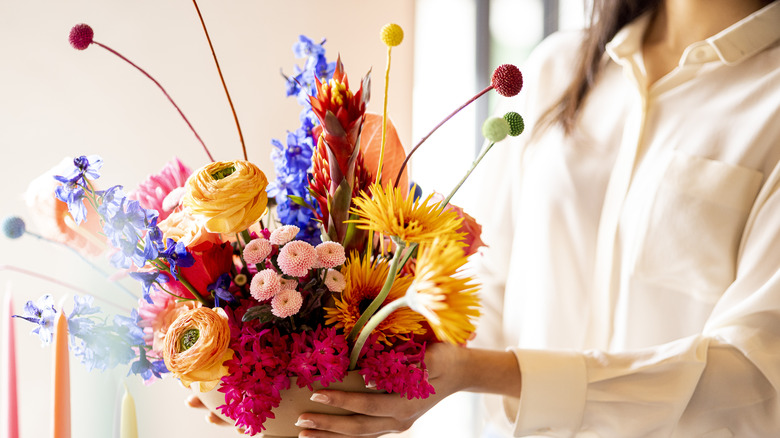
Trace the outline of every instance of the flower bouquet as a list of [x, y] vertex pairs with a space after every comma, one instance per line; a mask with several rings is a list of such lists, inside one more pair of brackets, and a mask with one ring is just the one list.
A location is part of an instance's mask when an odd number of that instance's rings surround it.
[[[385, 115], [366, 113], [371, 76], [364, 77], [357, 90], [351, 88], [343, 61], [327, 62], [323, 45], [301, 36], [293, 50], [307, 61], [286, 79], [286, 92], [302, 103], [301, 127], [287, 135], [286, 144], [273, 139], [276, 177], [271, 182], [256, 165], [246, 160], [209, 162], [194, 172], [176, 159], [127, 194], [121, 186], [98, 187], [103, 161], [98, 155], [76, 157], [57, 173], [53, 196], [68, 207], [67, 229], [86, 224], [82, 234], [108, 242], [111, 265], [139, 282], [138, 308], [125, 315], [105, 316], [90, 296], [77, 296], [67, 318], [71, 350], [90, 369], [105, 369], [128, 363], [130, 372], [150, 381], [169, 375], [199, 393], [218, 394], [218, 412], [251, 435], [264, 432], [288, 390], [298, 387], [310, 390], [344, 381], [351, 370], [365, 386], [411, 399], [427, 397], [436, 391], [426, 378], [425, 347], [437, 341], [463, 345], [472, 337], [479, 312], [478, 285], [462, 268], [481, 243], [478, 224], [448, 201], [489, 149], [505, 137], [523, 132], [522, 118], [515, 113], [487, 120], [482, 130], [489, 142], [463, 179], [447, 197], [433, 193], [423, 199], [420, 188], [407, 183], [406, 162], [422, 142], [406, 153]], [[51, 341], [55, 316], [64, 312], [48, 295], [26, 305], [20, 317], [35, 324], [34, 331], [45, 343]], [[466, 104], [493, 88], [507, 97], [519, 93], [523, 78], [515, 66], [502, 65], [495, 71], [490, 85]], [[158, 82], [116, 51], [94, 40], [94, 33], [88, 25], [76, 25], [70, 33], [71, 44], [80, 51], [95, 44], [131, 63], [166, 93]], [[386, 25], [380, 34], [389, 51], [402, 42], [403, 32], [397, 25]], [[15, 238], [28, 233], [22, 220], [12, 216], [3, 222], [5, 235]]]

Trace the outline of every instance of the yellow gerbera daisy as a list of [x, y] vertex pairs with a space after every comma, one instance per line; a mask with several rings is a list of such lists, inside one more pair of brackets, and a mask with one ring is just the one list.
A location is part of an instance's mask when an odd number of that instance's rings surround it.
[[[379, 293], [383, 286], [388, 275], [389, 267], [387, 261], [371, 262], [367, 256], [352, 255], [342, 271], [346, 285], [344, 291], [339, 295], [334, 293], [335, 307], [325, 307], [326, 315], [326, 324], [331, 324], [347, 333], [351, 331], [363, 311]], [[411, 334], [424, 334], [426, 331], [422, 324], [422, 316], [408, 308], [404, 307], [394, 312], [374, 329], [373, 333], [378, 333], [380, 341], [390, 344], [394, 339], [408, 340]], [[412, 281], [412, 277], [401, 277], [397, 276], [383, 305], [390, 302], [403, 297]]]
[[398, 188], [393, 188], [389, 185], [385, 189], [379, 184], [373, 184], [370, 188], [371, 196], [362, 191], [360, 196], [353, 199], [354, 206], [350, 211], [360, 218], [350, 221], [356, 223], [358, 228], [369, 230], [388, 236], [394, 236], [408, 243], [419, 243], [431, 241], [437, 236], [450, 235], [457, 240], [464, 236], [457, 233], [462, 221], [454, 211], [441, 211], [439, 203], [431, 203], [432, 194], [422, 203], [410, 196], [405, 199]]
[[421, 245], [417, 261], [415, 277], [406, 295], [409, 306], [426, 318], [438, 339], [454, 344], [464, 344], [476, 329], [474, 322], [479, 315], [479, 300], [478, 293], [479, 287], [472, 278], [462, 275], [461, 267], [467, 262], [460, 242], [450, 240], [436, 239], [432, 243]]

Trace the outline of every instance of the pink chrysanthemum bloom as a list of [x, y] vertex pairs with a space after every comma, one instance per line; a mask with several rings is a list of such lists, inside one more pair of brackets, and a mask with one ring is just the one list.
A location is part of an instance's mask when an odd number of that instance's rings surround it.
[[346, 260], [346, 257], [344, 248], [339, 242], [328, 241], [318, 244], [315, 249], [317, 253], [318, 261], [318, 267], [326, 268], [329, 269], [337, 267], [344, 264]]
[[271, 242], [263, 238], [258, 238], [250, 241], [245, 247], [243, 251], [243, 257], [247, 264], [262, 264], [264, 261], [272, 251], [272, 246]]
[[287, 289], [275, 295], [271, 301], [272, 313], [276, 316], [282, 318], [288, 317], [296, 314], [301, 308], [303, 301], [301, 293], [295, 290]]
[[280, 268], [284, 274], [295, 277], [301, 277], [307, 275], [309, 271], [314, 265], [317, 259], [317, 254], [315, 248], [309, 243], [302, 241], [292, 241], [281, 248], [277, 261]]
[[272, 232], [270, 236], [270, 242], [276, 245], [283, 245], [293, 240], [300, 230], [300, 228], [296, 226], [292, 225], [283, 225]]
[[325, 276], [324, 283], [330, 292], [341, 292], [345, 289], [346, 283], [345, 278], [343, 274], [337, 270], [333, 269], [329, 269]]
[[280, 277], [273, 269], [265, 269], [254, 275], [250, 284], [250, 293], [255, 299], [262, 302], [277, 295], [282, 289], [280, 281]]
[[289, 279], [282, 277], [280, 278], [281, 288], [284, 289], [297, 289], [299, 282], [295, 279]]
[[174, 201], [180, 201], [181, 195], [181, 191], [176, 189], [184, 186], [188, 177], [193, 172], [177, 158], [168, 162], [159, 173], [150, 176], [139, 185], [137, 189], [127, 196], [131, 199], [138, 200], [141, 206], [148, 209], [154, 209], [158, 211], [159, 215], [158, 221], [162, 221], [168, 217], [179, 204], [179, 202], [166, 201], [166, 197], [173, 192], [178, 197]]

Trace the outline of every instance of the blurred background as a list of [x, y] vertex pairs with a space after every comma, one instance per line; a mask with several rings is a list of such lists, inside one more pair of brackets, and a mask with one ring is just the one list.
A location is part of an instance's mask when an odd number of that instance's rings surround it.
[[[155, 85], [129, 65], [95, 45], [82, 52], [71, 48], [66, 38], [73, 24], [87, 23], [95, 30], [95, 40], [115, 49], [153, 75], [179, 105], [217, 160], [241, 159], [241, 143], [193, 3], [187, 1], [39, 0], [32, 2], [0, 2], [0, 142], [4, 175], [0, 201], [0, 216], [16, 215], [25, 219], [31, 232], [38, 232], [23, 195], [31, 181], [69, 156], [100, 154], [104, 159], [102, 187], [121, 183], [128, 191], [176, 156], [194, 170], [209, 161], [198, 141]], [[318, 42], [324, 38], [329, 61], [340, 55], [354, 86], [372, 69], [371, 111], [381, 113], [387, 50], [378, 35], [382, 26], [393, 21], [405, 30], [405, 41], [392, 52], [388, 112], [407, 150], [447, 115], [489, 84], [493, 68], [506, 62], [522, 66], [526, 57], [544, 36], [559, 29], [575, 29], [583, 25], [583, 0], [289, 0], [284, 2], [252, 0], [200, 0], [200, 5], [242, 128], [250, 159], [273, 179], [271, 138], [284, 140], [287, 132], [298, 128], [299, 104], [286, 96], [282, 73], [291, 74], [304, 61], [294, 57], [291, 47], [301, 33]], [[183, 405], [189, 391], [169, 380], [146, 386], [123, 367], [104, 372], [88, 372], [71, 356], [73, 436], [78, 438], [109, 437], [115, 434], [115, 416], [125, 384], [135, 399], [141, 437], [207, 437], [237, 436], [231, 428], [205, 425], [202, 412]], [[0, 237], [0, 288], [13, 294], [13, 313], [20, 313], [25, 302], [50, 292], [58, 302], [65, 297], [72, 303], [73, 290], [20, 272], [25, 269], [95, 293], [103, 310], [123, 313], [137, 304], [66, 249], [28, 236], [15, 240]], [[493, 92], [470, 106], [433, 135], [412, 161], [412, 177], [426, 191], [448, 192], [464, 174], [482, 143], [479, 127], [495, 105]], [[41, 346], [29, 323], [15, 319], [20, 431], [22, 438], [48, 436], [50, 428], [52, 348]], [[481, 426], [478, 397], [461, 393], [446, 400], [421, 419], [406, 436], [478, 437]], [[467, 207], [476, 189], [467, 182], [453, 201]], [[5, 384], [0, 386], [0, 425], [8, 410]], [[4, 324], [0, 328], [0, 346], [8, 343]], [[2, 357], [0, 375], [7, 376], [7, 356]], [[99, 257], [94, 261], [108, 270], [110, 265]], [[2, 319], [10, 311], [2, 307]]]

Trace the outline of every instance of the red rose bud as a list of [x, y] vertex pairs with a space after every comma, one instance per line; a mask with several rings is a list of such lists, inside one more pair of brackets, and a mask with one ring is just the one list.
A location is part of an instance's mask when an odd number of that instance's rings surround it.
[[206, 241], [188, 249], [196, 261], [192, 266], [184, 268], [179, 267], [179, 275], [191, 284], [201, 295], [206, 295], [208, 286], [216, 282], [220, 275], [230, 272], [232, 266], [233, 254], [233, 247], [228, 243], [216, 244], [210, 241]]
[[518, 68], [511, 64], [502, 64], [494, 70], [491, 80], [492, 85], [499, 94], [506, 97], [511, 97], [517, 95], [522, 88], [523, 82], [522, 74]]
[[71, 30], [69, 36], [69, 42], [75, 49], [79, 50], [83, 50], [87, 48], [93, 41], [94, 33], [93, 29], [89, 25], [81, 23], [74, 26]]

